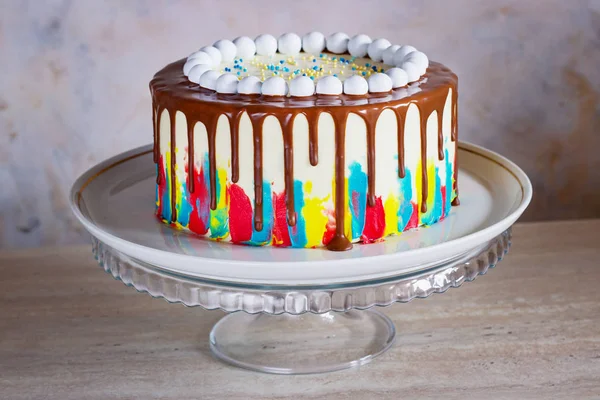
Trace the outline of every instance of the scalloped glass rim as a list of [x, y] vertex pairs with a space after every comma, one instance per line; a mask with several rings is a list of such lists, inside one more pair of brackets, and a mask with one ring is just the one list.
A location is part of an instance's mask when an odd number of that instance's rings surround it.
[[243, 311], [252, 314], [262, 312], [272, 314], [299, 314], [307, 312], [318, 313], [356, 309], [362, 310], [377, 306], [388, 306], [396, 302], [408, 302], [416, 298], [425, 298], [434, 293], [442, 293], [451, 288], [473, 280], [498, 264], [508, 252], [511, 244], [511, 228], [485, 244], [454, 261], [436, 265], [426, 271], [414, 272], [384, 279], [341, 284], [302, 286], [237, 284], [233, 282], [219, 282], [186, 276], [162, 270], [123, 254], [93, 237], [93, 252], [100, 266], [118, 280], [140, 292], [145, 292], [156, 298], [162, 298], [171, 303], [181, 303], [187, 306], [200, 306], [208, 310], [219, 309], [226, 312]]

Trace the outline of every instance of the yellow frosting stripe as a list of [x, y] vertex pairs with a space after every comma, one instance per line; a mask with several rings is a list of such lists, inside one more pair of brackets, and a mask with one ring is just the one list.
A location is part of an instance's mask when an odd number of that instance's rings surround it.
[[328, 198], [323, 199], [314, 197], [310, 197], [312, 190], [312, 182], [309, 181], [304, 184], [303, 190], [305, 195], [304, 200], [304, 205], [301, 211], [304, 218], [306, 230], [305, 234], [307, 240], [306, 247], [321, 246], [323, 237], [325, 231], [328, 218], [324, 212], [324, 203]]
[[400, 203], [398, 197], [391, 193], [390, 193], [385, 201], [384, 205], [385, 219], [385, 225], [384, 236], [398, 233], [398, 214]]

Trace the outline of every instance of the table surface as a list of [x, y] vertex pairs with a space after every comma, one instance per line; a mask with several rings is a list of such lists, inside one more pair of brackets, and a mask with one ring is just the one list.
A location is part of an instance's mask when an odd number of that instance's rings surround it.
[[157, 398], [164, 399], [210, 398], [229, 399], [289, 399], [422, 398], [474, 398], [499, 399], [600, 398], [600, 267], [600, 220], [516, 224], [514, 229], [513, 246], [508, 256], [485, 276], [443, 294], [382, 309], [395, 323], [399, 334], [393, 348], [373, 362], [359, 368], [320, 375], [279, 376], [250, 372], [223, 364], [210, 355], [207, 333], [223, 313], [173, 304], [141, 294], [108, 276], [95, 262], [88, 246], [66, 247], [0, 252], [0, 399], [50, 398], [65, 399]]

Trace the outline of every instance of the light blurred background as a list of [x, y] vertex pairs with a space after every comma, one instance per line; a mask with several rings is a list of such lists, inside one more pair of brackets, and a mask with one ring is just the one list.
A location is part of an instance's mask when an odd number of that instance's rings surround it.
[[522, 220], [538, 220], [600, 217], [600, 0], [521, 0], [333, 1], [187, 1], [133, 0], [124, 1], [0, 0], [0, 247], [31, 247], [84, 242], [86, 238], [69, 208], [66, 194], [76, 177], [98, 161], [152, 141], [151, 112], [148, 83], [154, 73], [164, 65], [218, 39], [293, 31], [302, 34], [308, 31], [359, 33], [388, 38], [392, 43], [411, 44], [453, 69], [459, 75], [460, 139], [482, 145], [511, 158], [527, 172], [535, 185], [534, 200]]

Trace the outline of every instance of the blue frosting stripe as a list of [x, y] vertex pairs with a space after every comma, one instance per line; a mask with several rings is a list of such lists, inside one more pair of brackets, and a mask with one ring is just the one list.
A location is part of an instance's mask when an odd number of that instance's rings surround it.
[[352, 217], [351, 225], [352, 231], [352, 240], [359, 238], [362, 234], [364, 229], [366, 213], [367, 183], [367, 174], [362, 169], [361, 164], [355, 161], [349, 166], [350, 174], [348, 180], [348, 202]]

